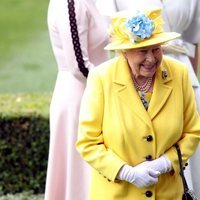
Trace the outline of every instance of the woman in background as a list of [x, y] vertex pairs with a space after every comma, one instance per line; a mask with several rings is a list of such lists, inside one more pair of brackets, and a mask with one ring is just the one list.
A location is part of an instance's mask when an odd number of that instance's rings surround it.
[[[79, 109], [80, 103], [85, 86], [86, 79], [80, 71], [78, 67], [72, 42], [69, 21], [67, 0], [50, 0], [48, 12], [48, 24], [51, 42], [53, 50], [58, 66], [58, 73], [50, 108], [50, 142], [49, 155], [45, 195], [45, 200], [87, 200], [89, 176], [89, 169], [87, 165], [80, 157], [75, 149], [74, 143], [75, 143], [77, 136], [77, 132]], [[91, 69], [108, 58], [108, 53], [103, 48], [107, 42], [108, 38], [106, 31], [106, 25], [104, 21], [96, 8], [93, 0], [75, 0], [75, 5], [76, 19], [83, 58], [86, 68]]]
[[[172, 31], [180, 33], [182, 36], [180, 39], [174, 40], [164, 47], [165, 53], [166, 54], [179, 60], [185, 63], [188, 67], [190, 76], [192, 81], [192, 85], [195, 92], [196, 101], [199, 113], [200, 111], [200, 86], [197, 78], [194, 72], [197, 72], [198, 60], [198, 51], [197, 44], [200, 43], [200, 36], [199, 32], [200, 28], [200, 1], [198, 0], [139, 0], [97, 0], [97, 5], [100, 11], [104, 15], [110, 15], [118, 11], [129, 9], [139, 10], [144, 9], [158, 8], [162, 9], [162, 15], [165, 23], [163, 27], [165, 31]], [[189, 186], [194, 189], [196, 194], [200, 195], [200, 172], [199, 168], [200, 164], [200, 148], [198, 148], [196, 152], [193, 156], [189, 161], [189, 165], [187, 166], [185, 171], [186, 177], [188, 181]], [[105, 2], [107, 6], [105, 9]]]

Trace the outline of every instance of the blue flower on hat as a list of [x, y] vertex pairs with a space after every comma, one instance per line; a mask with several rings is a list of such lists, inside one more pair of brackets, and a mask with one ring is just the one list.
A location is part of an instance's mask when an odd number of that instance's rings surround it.
[[154, 32], [155, 27], [153, 22], [150, 18], [146, 17], [143, 13], [138, 13], [137, 16], [132, 17], [132, 18], [127, 20], [126, 25], [129, 30], [133, 35], [133, 37], [131, 37], [131, 41], [134, 42], [138, 42], [139, 40], [151, 37], [153, 30]]

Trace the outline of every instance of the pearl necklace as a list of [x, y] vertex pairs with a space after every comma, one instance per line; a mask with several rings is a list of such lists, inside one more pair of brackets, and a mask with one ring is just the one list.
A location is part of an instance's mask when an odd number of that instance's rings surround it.
[[142, 85], [139, 85], [136, 81], [133, 75], [133, 82], [135, 87], [137, 91], [146, 92], [144, 93], [148, 92], [152, 84], [153, 78], [151, 77], [148, 78], [146, 82]]

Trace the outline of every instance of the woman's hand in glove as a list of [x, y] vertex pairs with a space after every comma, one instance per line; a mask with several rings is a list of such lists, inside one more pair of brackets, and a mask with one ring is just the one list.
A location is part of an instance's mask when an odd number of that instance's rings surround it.
[[166, 173], [172, 170], [172, 167], [171, 162], [167, 157], [163, 155], [163, 156], [160, 157], [154, 160], [150, 161], [146, 161], [141, 164], [141, 165], [145, 165], [144, 166], [160, 172], [160, 174]]
[[138, 164], [138, 165], [134, 167], [127, 165], [127, 164], [123, 166], [120, 170], [118, 174], [117, 179], [126, 181], [140, 188], [146, 187], [156, 183], [158, 182], [158, 177], [160, 174], [160, 172], [150, 168], [151, 167], [146, 167], [142, 162], [142, 164]]

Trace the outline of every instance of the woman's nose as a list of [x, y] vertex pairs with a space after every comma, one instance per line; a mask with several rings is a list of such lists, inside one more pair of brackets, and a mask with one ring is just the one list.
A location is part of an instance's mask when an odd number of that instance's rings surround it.
[[155, 61], [155, 57], [152, 51], [149, 51], [146, 56], [146, 61], [150, 62], [154, 62]]

